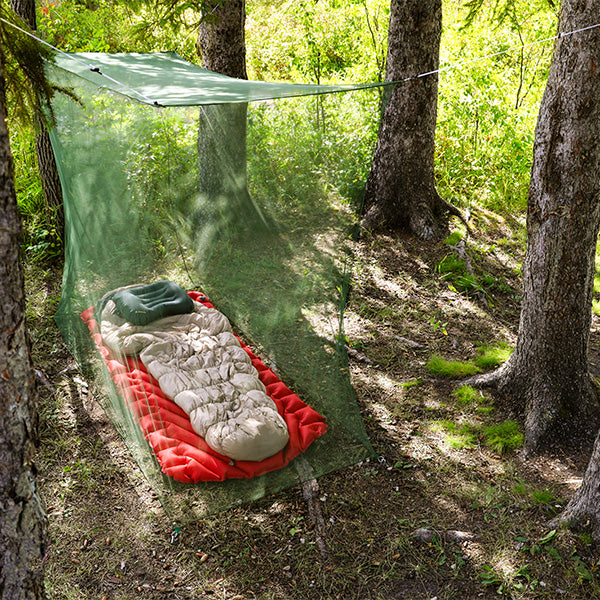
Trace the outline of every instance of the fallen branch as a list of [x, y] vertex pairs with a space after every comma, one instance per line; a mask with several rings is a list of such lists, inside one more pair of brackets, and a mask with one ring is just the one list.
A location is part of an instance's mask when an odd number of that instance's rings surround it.
[[436, 537], [443, 541], [461, 543], [474, 541], [478, 540], [480, 536], [474, 533], [455, 530], [436, 531], [424, 528], [419, 528], [412, 533], [411, 536], [416, 538], [420, 541], [429, 543]]
[[329, 553], [324, 540], [326, 533], [326, 527], [321, 508], [319, 496], [319, 488], [317, 480], [313, 477], [311, 477], [314, 473], [311, 466], [304, 457], [299, 457], [295, 462], [296, 469], [303, 483], [301, 484], [303, 496], [308, 505], [309, 515], [314, 526], [316, 544], [324, 561], [329, 562]]
[[323, 517], [319, 495], [319, 488], [316, 479], [312, 479], [302, 484], [303, 496], [307, 503], [311, 520], [315, 528], [315, 540], [322, 557], [326, 561], [330, 560], [328, 550], [324, 541], [325, 531], [325, 522]]
[[363, 353], [353, 348], [346, 346], [347, 352], [350, 357], [358, 361], [367, 364], [372, 365], [375, 363]]

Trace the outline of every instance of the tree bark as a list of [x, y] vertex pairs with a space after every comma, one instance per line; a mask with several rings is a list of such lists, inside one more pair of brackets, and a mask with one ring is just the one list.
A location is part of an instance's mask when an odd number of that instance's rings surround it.
[[550, 525], [556, 527], [563, 523], [575, 530], [588, 531], [597, 543], [600, 543], [600, 433], [596, 440], [590, 461], [586, 471], [581, 485], [564, 510]]
[[[525, 450], [534, 451], [552, 442], [561, 441], [598, 424], [598, 405], [597, 392], [588, 371], [588, 350], [595, 265], [594, 258], [600, 223], [600, 81], [597, 71], [600, 54], [600, 34], [595, 30], [558, 38], [547, 85], [542, 101], [536, 129], [527, 221], [528, 240], [526, 258], [523, 267], [523, 294], [517, 346], [509, 361], [496, 373], [481, 378], [478, 382], [492, 384], [521, 403], [525, 410]], [[590, 0], [564, 0], [561, 12], [560, 31], [575, 30], [600, 22], [600, 3]]]
[[10, 0], [10, 6], [13, 10], [32, 30], [36, 30], [36, 13], [35, 0]]
[[420, 74], [436, 70], [439, 65], [439, 52], [442, 18], [442, 0], [422, 0], [416, 3], [405, 0], [392, 0], [390, 10], [386, 81], [402, 81], [393, 91], [384, 109], [375, 152], [365, 192], [365, 209], [362, 225], [366, 230], [403, 229], [425, 239], [437, 238], [446, 227], [444, 213], [451, 208], [437, 193], [434, 178], [434, 155], [437, 108], [438, 78], [437, 74], [416, 78]]
[[23, 274], [20, 262], [19, 249], [21, 226], [16, 202], [12, 159], [6, 122], [3, 70], [0, 63], [0, 600], [40, 599], [44, 597], [42, 563], [45, 550], [45, 516], [37, 491], [33, 460], [36, 435], [36, 401], [35, 384], [25, 327], [25, 307]]
[[[56, 228], [56, 234], [64, 243], [64, 215], [62, 191], [57, 167], [49, 135], [41, 119], [37, 118], [38, 132], [36, 136], [35, 147], [45, 204], [47, 222]], [[37, 28], [35, 0], [10, 0], [10, 5], [13, 10], [34, 32]]]
[[[236, 104], [208, 105], [200, 108], [198, 147], [200, 166], [200, 192], [216, 205], [227, 201], [227, 209], [220, 214], [232, 215], [237, 214], [242, 215], [252, 206], [247, 189], [247, 156], [246, 151], [247, 103]], [[200, 25], [198, 40], [198, 51], [202, 59], [202, 66], [208, 70], [239, 79], [247, 79], [245, 39], [245, 0], [228, 0], [223, 3], [212, 0], [214, 8]]]
[[206, 3], [214, 8], [205, 17], [200, 26], [197, 49], [202, 61], [203, 67], [214, 72], [241, 79], [247, 79], [246, 64], [245, 35], [245, 0], [228, 0], [224, 2], [217, 0], [212, 0]]

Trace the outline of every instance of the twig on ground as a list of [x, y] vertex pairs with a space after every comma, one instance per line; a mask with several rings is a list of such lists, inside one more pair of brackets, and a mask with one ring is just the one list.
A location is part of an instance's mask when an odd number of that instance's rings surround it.
[[35, 374], [37, 378], [52, 394], [56, 394], [57, 390], [56, 389], [51, 383], [45, 374], [39, 369], [35, 369]]
[[329, 553], [323, 538], [325, 535], [325, 523], [322, 512], [319, 496], [319, 487], [316, 479], [312, 479], [302, 484], [303, 496], [307, 503], [311, 520], [315, 527], [315, 540], [322, 557], [325, 561], [329, 561]]

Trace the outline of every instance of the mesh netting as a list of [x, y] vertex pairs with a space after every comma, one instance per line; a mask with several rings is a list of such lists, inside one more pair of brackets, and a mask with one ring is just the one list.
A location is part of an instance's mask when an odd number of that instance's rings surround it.
[[[66, 226], [66, 254], [62, 297], [56, 319], [74, 356], [94, 380], [96, 394], [173, 519], [187, 520], [262, 496], [359, 461], [372, 454], [350, 383], [342, 326], [343, 305], [348, 286], [350, 250], [372, 147], [376, 136], [379, 95], [375, 88], [304, 97], [193, 106], [163, 107], [149, 106], [55, 66], [51, 77], [61, 86], [72, 88], [80, 102], [59, 95], [54, 104], [56, 121], [52, 137], [63, 188]], [[293, 460], [269, 463], [254, 476], [237, 474], [235, 460], [227, 462], [235, 473], [223, 481], [182, 482], [166, 474], [157, 453], [174, 448], [188, 461], [177, 441], [186, 427], [179, 410], [175, 425], [164, 423], [166, 411], [151, 412], [158, 383], [146, 374], [139, 356], [107, 350], [97, 328], [99, 316], [91, 311], [108, 292], [130, 285], [152, 283], [169, 279], [226, 316], [243, 344], [251, 348], [253, 364], [267, 376], [266, 388], [288, 391], [321, 415], [327, 427], [303, 445]], [[212, 461], [214, 452], [199, 441]]]

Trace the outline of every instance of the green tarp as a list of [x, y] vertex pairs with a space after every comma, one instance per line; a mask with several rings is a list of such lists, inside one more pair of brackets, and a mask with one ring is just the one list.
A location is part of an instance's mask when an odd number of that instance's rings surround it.
[[110, 89], [139, 102], [161, 106], [191, 106], [248, 102], [278, 98], [293, 97], [362, 89], [381, 84], [335, 85], [315, 85], [261, 82], [236, 79], [208, 71], [186, 61], [175, 52], [146, 54], [126, 53], [115, 54], [99, 53], [80, 53], [74, 54], [56, 53], [56, 65], [101, 87]]

